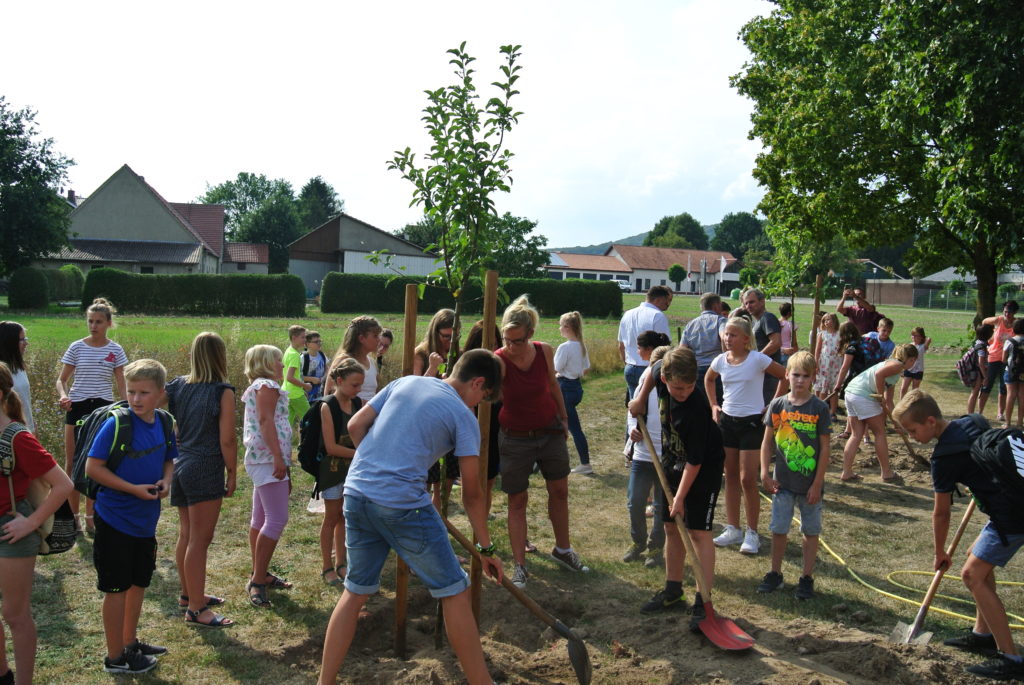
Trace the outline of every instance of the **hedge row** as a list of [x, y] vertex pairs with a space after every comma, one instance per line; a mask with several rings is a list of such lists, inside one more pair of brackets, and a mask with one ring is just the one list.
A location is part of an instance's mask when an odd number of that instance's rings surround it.
[[[614, 282], [573, 279], [562, 281], [544, 278], [536, 279], [511, 278], [501, 280], [500, 285], [510, 301], [524, 293], [529, 295], [531, 303], [545, 316], [557, 316], [565, 312], [575, 310], [586, 316], [622, 316], [622, 291]], [[320, 299], [321, 311], [325, 313], [345, 313], [366, 311], [400, 313], [404, 311], [404, 292], [406, 284], [419, 284], [424, 282], [424, 277], [394, 277], [383, 275], [354, 274], [331, 272], [323, 280]], [[453, 307], [454, 302], [450, 293], [442, 288], [428, 286], [419, 300], [418, 311], [422, 313], [432, 313], [442, 308]], [[463, 299], [464, 312], [473, 313], [482, 311], [482, 288], [478, 285], [469, 285]]]
[[28, 266], [24, 266], [15, 270], [10, 277], [8, 293], [10, 309], [47, 309], [49, 302], [49, 284], [44, 269]]
[[54, 301], [80, 301], [84, 284], [84, 276], [80, 268], [75, 265], [65, 265], [58, 269], [42, 268], [49, 285], [49, 298]]
[[82, 294], [83, 310], [97, 297], [107, 297], [122, 313], [175, 314], [217, 316], [302, 316], [305, 312], [305, 289], [300, 278], [293, 275], [224, 275], [202, 274], [150, 275], [136, 274], [109, 268], [90, 269]]

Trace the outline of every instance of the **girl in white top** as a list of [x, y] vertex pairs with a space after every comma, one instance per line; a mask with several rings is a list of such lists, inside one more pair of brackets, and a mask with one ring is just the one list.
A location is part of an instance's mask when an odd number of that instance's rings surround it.
[[[824, 399], [830, 395], [831, 389], [835, 386], [842, 363], [844, 351], [839, 346], [839, 324], [837, 314], [829, 312], [822, 315], [820, 327], [815, 347], [815, 359], [818, 371], [815, 378], [814, 389], [819, 398]], [[838, 395], [832, 395], [830, 401], [830, 412], [835, 416], [838, 400]]]
[[[107, 338], [107, 331], [114, 326], [113, 317], [116, 311], [112, 304], [104, 298], [96, 298], [87, 310], [88, 337], [73, 342], [65, 353], [62, 359], [63, 366], [56, 383], [60, 409], [66, 412], [64, 438], [66, 472], [71, 473], [75, 448], [75, 424], [95, 409], [114, 402], [110, 378], [115, 380], [120, 397], [127, 399], [124, 366], [129, 362], [122, 346]], [[86, 499], [86, 532], [93, 533], [93, 500]], [[68, 502], [77, 519], [79, 507], [79, 494], [73, 490]], [[67, 387], [73, 375], [74, 379], [72, 386]]]
[[[715, 380], [721, 376], [724, 391], [722, 407], [712, 402], [712, 416], [722, 430], [725, 458], [726, 506], [727, 524], [723, 532], [714, 541], [718, 547], [741, 543], [740, 552], [756, 555], [759, 550], [758, 526], [760, 507], [758, 485], [760, 448], [764, 433], [762, 418], [765, 407], [762, 388], [766, 374], [781, 379], [775, 397], [788, 392], [785, 368], [754, 348], [754, 337], [749, 321], [743, 318], [730, 318], [725, 326], [722, 337], [727, 351], [715, 359], [705, 376], [705, 390], [710, 401], [715, 397]], [[745, 535], [739, 527], [741, 490], [743, 496], [747, 525]]]
[[[346, 330], [342, 345], [337, 351], [331, 365], [331, 369], [345, 356], [355, 358], [365, 370], [364, 380], [358, 397], [367, 403], [376, 394], [378, 386], [378, 370], [376, 364], [376, 357], [383, 328], [374, 317], [363, 315], [353, 319]], [[328, 378], [324, 388], [324, 397], [334, 392], [335, 384], [328, 370]]]
[[561, 315], [559, 322], [559, 332], [567, 341], [559, 345], [554, 356], [554, 366], [558, 383], [561, 390], [568, 418], [568, 427], [580, 459], [580, 465], [572, 469], [572, 473], [583, 474], [593, 474], [593, 469], [590, 464], [589, 445], [582, 428], [576, 408], [583, 398], [582, 378], [590, 366], [587, 350], [583, 340], [582, 319], [578, 310]]
[[32, 405], [29, 381], [25, 367], [24, 356], [28, 341], [25, 329], [17, 322], [3, 320], [0, 324], [0, 361], [6, 363], [12, 373], [13, 383], [13, 389], [18, 395], [22, 405], [25, 423], [34, 434], [36, 433], [32, 412]]
[[917, 360], [911, 368], [903, 372], [903, 376], [900, 391], [901, 398], [911, 389], [915, 389], [920, 387], [923, 378], [924, 368], [924, 358], [931, 345], [932, 340], [926, 336], [925, 331], [922, 327], [915, 327], [911, 333], [911, 339], [918, 352]]

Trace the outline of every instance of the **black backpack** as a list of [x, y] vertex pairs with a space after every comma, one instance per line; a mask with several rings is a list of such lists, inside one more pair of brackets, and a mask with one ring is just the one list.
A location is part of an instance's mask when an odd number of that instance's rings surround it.
[[981, 434], [972, 444], [970, 452], [973, 461], [987, 473], [1004, 493], [1015, 493], [1015, 499], [1024, 500], [1024, 431], [1018, 428], [1004, 428], [1002, 429], [990, 429]]
[[1010, 345], [1010, 349], [1006, 359], [1007, 368], [1007, 372], [1010, 378], [1010, 382], [1020, 382], [1023, 375], [1024, 377], [1024, 340], [1019, 340], [1015, 337], [1009, 339]]
[[[320, 407], [326, 402], [331, 412], [335, 427], [339, 426], [343, 420], [341, 407], [334, 395], [329, 396], [315, 400], [300, 420], [300, 437], [298, 449], [298, 460], [301, 468], [315, 478], [319, 476], [320, 466], [324, 453], [324, 448]], [[361, 398], [353, 397], [353, 413], [359, 410], [363, 404]]]
[[149, 448], [143, 451], [133, 452], [131, 446], [133, 435], [131, 418], [132, 412], [126, 401], [122, 400], [93, 410], [89, 415], [79, 420], [75, 429], [75, 450], [73, 460], [72, 479], [75, 489], [93, 500], [101, 487], [86, 475], [85, 468], [89, 453], [100, 429], [109, 417], [114, 417], [116, 422], [111, 449], [106, 464], [108, 469], [115, 471], [125, 457], [137, 458], [163, 447], [171, 446], [175, 440], [173, 415], [161, 409], [157, 409], [155, 413], [164, 430], [164, 442], [160, 445]]

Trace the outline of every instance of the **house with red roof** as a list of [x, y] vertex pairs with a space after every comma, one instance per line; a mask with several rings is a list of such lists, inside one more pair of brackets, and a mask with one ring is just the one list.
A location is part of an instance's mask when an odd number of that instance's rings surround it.
[[[670, 286], [676, 293], [699, 294], [709, 291], [727, 294], [739, 284], [737, 259], [729, 252], [709, 251], [613, 244], [601, 255], [552, 252], [550, 262], [545, 268], [549, 277], [561, 280], [572, 278], [595, 280], [615, 280], [629, 283], [633, 291], [644, 292], [654, 285]], [[682, 265], [688, 274], [684, 280], [672, 283], [668, 279], [668, 270], [675, 264]]]
[[267, 273], [269, 258], [267, 245], [226, 242], [224, 231], [225, 213], [222, 205], [168, 202], [126, 163], [72, 211], [68, 246], [40, 260], [39, 265], [47, 267], [59, 267], [65, 264], [77, 264], [85, 273], [92, 268], [110, 267], [143, 274], [214, 273]]

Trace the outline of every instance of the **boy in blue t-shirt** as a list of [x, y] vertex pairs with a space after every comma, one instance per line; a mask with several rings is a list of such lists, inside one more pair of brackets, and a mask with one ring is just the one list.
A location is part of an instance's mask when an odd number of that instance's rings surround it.
[[972, 458], [970, 452], [973, 417], [966, 416], [946, 422], [935, 399], [918, 388], [905, 394], [893, 411], [893, 417], [920, 443], [937, 440], [931, 459], [931, 472], [934, 494], [932, 520], [936, 571], [949, 567], [951, 559], [945, 548], [951, 517], [952, 495], [959, 483], [967, 487], [980, 507], [990, 518], [971, 547], [960, 576], [976, 602], [976, 617], [973, 629], [945, 641], [946, 645], [995, 657], [988, 661], [965, 668], [968, 673], [1000, 680], [1024, 679], [1024, 662], [1015, 645], [1004, 606], [996, 591], [995, 567], [1004, 567], [1024, 544], [1024, 520], [1020, 516], [1015, 494], [1007, 491]]
[[116, 418], [109, 417], [97, 433], [88, 455], [85, 474], [99, 485], [95, 507], [96, 530], [93, 551], [94, 564], [98, 575], [97, 587], [104, 595], [102, 612], [107, 651], [103, 670], [112, 673], [145, 673], [157, 665], [155, 656], [166, 653], [166, 648], [141, 642], [136, 634], [145, 588], [149, 586], [155, 566], [156, 550], [155, 532], [160, 513], [160, 500], [169, 494], [176, 448], [172, 434], [168, 440], [163, 422], [155, 413], [164, 400], [165, 368], [156, 360], [140, 359], [124, 367], [132, 432], [130, 450], [112, 472], [107, 466], [115, 434]]
[[[773, 495], [770, 528], [772, 532], [771, 568], [757, 588], [757, 592], [768, 593], [783, 587], [781, 568], [795, 506], [799, 507], [803, 537], [803, 569], [793, 596], [804, 601], [814, 597], [813, 571], [817, 554], [821, 529], [823, 485], [830, 457], [831, 418], [828, 404], [812, 395], [811, 389], [817, 366], [813, 356], [807, 351], [799, 351], [788, 360], [786, 376], [790, 384], [790, 391], [787, 395], [776, 398], [769, 404], [764, 419], [765, 428], [760, 455], [762, 484], [765, 490]], [[774, 474], [770, 470], [770, 460], [775, 455]]]
[[471, 685], [491, 684], [469, 598], [469, 581], [450, 546], [446, 526], [433, 506], [424, 480], [429, 466], [451, 451], [459, 460], [462, 477], [463, 505], [477, 540], [485, 571], [500, 582], [503, 570], [491, 544], [486, 519], [486, 496], [479, 481], [480, 432], [472, 409], [480, 402], [501, 392], [501, 363], [492, 352], [476, 348], [463, 354], [446, 380], [410, 375], [391, 382], [348, 421], [348, 432], [357, 448], [343, 488], [348, 570], [344, 581], [345, 589], [332, 614], [326, 633], [319, 683], [334, 683], [355, 634], [358, 616], [367, 599], [378, 591], [381, 570], [392, 548], [406, 562], [434, 597], [442, 601], [448, 638]]

